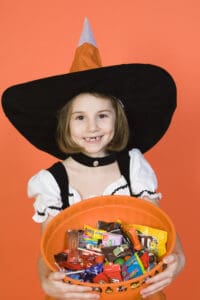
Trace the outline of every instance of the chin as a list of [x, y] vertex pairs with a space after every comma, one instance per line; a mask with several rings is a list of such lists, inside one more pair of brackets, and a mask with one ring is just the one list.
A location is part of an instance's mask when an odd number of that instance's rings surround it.
[[85, 150], [84, 153], [85, 154], [88, 156], [95, 157], [102, 157], [106, 155], [107, 154], [103, 151], [95, 151], [89, 150], [91, 151]]

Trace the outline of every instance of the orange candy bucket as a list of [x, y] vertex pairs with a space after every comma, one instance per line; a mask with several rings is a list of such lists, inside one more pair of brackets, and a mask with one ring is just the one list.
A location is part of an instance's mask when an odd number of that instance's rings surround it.
[[[165, 212], [156, 206], [147, 201], [128, 196], [99, 196], [82, 201], [69, 207], [56, 216], [48, 225], [42, 236], [41, 245], [41, 251], [44, 261], [52, 271], [58, 271], [58, 270], [55, 264], [54, 255], [64, 250], [65, 248], [66, 231], [69, 229], [82, 229], [85, 224], [96, 227], [98, 221], [100, 220], [108, 222], [113, 222], [119, 219], [128, 224], [137, 224], [144, 225], [167, 231], [168, 237], [166, 247], [167, 251], [165, 255], [170, 254], [173, 250], [175, 243], [176, 236], [175, 229], [171, 220]], [[69, 283], [93, 287], [96, 291], [101, 293], [101, 300], [109, 300], [113, 299], [118, 300], [133, 300], [140, 299], [139, 294], [140, 290], [145, 286], [145, 279], [163, 271], [163, 264], [161, 260], [153, 269], [139, 277], [129, 280], [117, 283], [103, 284], [99, 284], [83, 282], [67, 277], [65, 281]]]

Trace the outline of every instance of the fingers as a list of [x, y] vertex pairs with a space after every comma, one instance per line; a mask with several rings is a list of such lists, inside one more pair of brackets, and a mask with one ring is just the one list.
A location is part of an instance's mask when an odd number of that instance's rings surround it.
[[87, 292], [92, 291], [92, 288], [87, 286], [79, 285], [75, 285], [62, 282], [62, 281], [65, 277], [65, 274], [61, 272], [54, 272], [50, 273], [50, 274], [48, 278], [50, 278], [48, 279], [54, 282], [55, 281], [59, 282], [60, 285], [62, 285], [62, 290], [68, 292], [68, 291], [73, 292], [75, 290], [77, 292]]
[[92, 288], [88, 286], [80, 285], [69, 284], [64, 282], [63, 279], [65, 278], [65, 274], [61, 272], [53, 272], [49, 274], [47, 282], [46, 281], [47, 288], [45, 289], [47, 293], [48, 294], [52, 297], [61, 300], [67, 299], [74, 300], [83, 299], [96, 300], [100, 298], [99, 294], [93, 292]]
[[77, 300], [79, 299], [82, 300], [86, 299], [91, 300], [96, 300], [100, 298], [100, 295], [96, 293], [92, 292], [92, 290], [90, 287], [73, 285], [67, 284], [66, 285], [66, 290], [64, 287], [62, 290], [62, 295], [61, 300], [67, 299], [72, 300], [72, 299]]
[[146, 282], [148, 285], [147, 287], [141, 290], [141, 294], [143, 298], [144, 298], [158, 292], [162, 290], [171, 283], [177, 274], [177, 264], [178, 266], [177, 260], [177, 256], [176, 254], [172, 254], [168, 256], [166, 256], [163, 260], [163, 262], [167, 264], [167, 268], [162, 272], [151, 278], [146, 281]]
[[65, 278], [65, 274], [62, 272], [51, 272], [48, 277], [49, 279], [50, 280], [55, 281], [59, 281], [64, 279]]
[[168, 279], [160, 279], [160, 281], [156, 281], [156, 282], [149, 285], [145, 288], [141, 290], [141, 293], [140, 291], [142, 297], [145, 298], [154, 294], [161, 291], [172, 282], [167, 278]]
[[64, 283], [62, 289], [63, 293], [79, 293], [79, 295], [80, 297], [80, 293], [85, 293], [90, 292], [91, 295], [92, 289], [92, 288], [87, 286], [77, 285], [72, 284]]
[[163, 262], [166, 264], [171, 264], [177, 261], [178, 257], [177, 259], [177, 254], [173, 253], [174, 254], [169, 255], [165, 257], [164, 256]]
[[100, 298], [100, 295], [93, 293], [67, 293], [67, 294], [62, 296], [62, 298], [58, 298], [56, 299], [63, 300], [87, 300], [85, 299], [92, 300], [96, 300]]

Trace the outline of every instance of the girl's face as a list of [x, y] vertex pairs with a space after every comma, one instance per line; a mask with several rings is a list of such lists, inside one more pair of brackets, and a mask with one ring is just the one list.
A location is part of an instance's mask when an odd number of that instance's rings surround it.
[[103, 157], [106, 153], [105, 148], [111, 141], [114, 135], [115, 128], [115, 124], [116, 116], [115, 111], [109, 99], [102, 97], [96, 97], [90, 94], [81, 94], [74, 98], [72, 105], [72, 109], [69, 126], [72, 140], [78, 145], [84, 149], [84, 153], [90, 156], [97, 157]]

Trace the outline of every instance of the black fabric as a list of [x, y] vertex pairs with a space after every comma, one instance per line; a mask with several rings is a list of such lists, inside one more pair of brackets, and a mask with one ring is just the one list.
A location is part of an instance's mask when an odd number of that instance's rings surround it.
[[58, 184], [61, 192], [61, 197], [63, 205], [62, 208], [63, 209], [67, 208], [69, 205], [68, 194], [69, 196], [69, 191], [68, 176], [66, 170], [64, 166], [61, 162], [58, 162], [54, 164], [49, 168], [47, 169], [54, 177]]
[[70, 156], [76, 161], [86, 166], [92, 167], [96, 167], [108, 165], [115, 162], [116, 160], [116, 155], [113, 151], [113, 153], [111, 153], [107, 156], [103, 157], [91, 157], [86, 155], [82, 153], [71, 154]]
[[59, 110], [74, 96], [84, 92], [95, 92], [110, 95], [121, 100], [128, 120], [130, 131], [130, 137], [127, 149], [138, 148], [144, 153], [154, 146], [162, 137], [169, 127], [176, 105], [176, 85], [171, 75], [162, 68], [154, 65], [137, 63], [112, 66], [65, 74], [36, 80], [13, 86], [9, 88], [3, 93], [2, 100], [2, 104], [5, 114], [18, 131], [31, 143], [39, 149], [59, 158], [63, 160], [68, 156], [60, 151], [56, 141], [57, 115]]
[[123, 152], [119, 154], [118, 153], [117, 159], [119, 167], [121, 174], [122, 175], [124, 176], [128, 184], [129, 189], [130, 191], [130, 195], [133, 195], [132, 192], [130, 178], [130, 157], [128, 152], [126, 151], [127, 152]]

